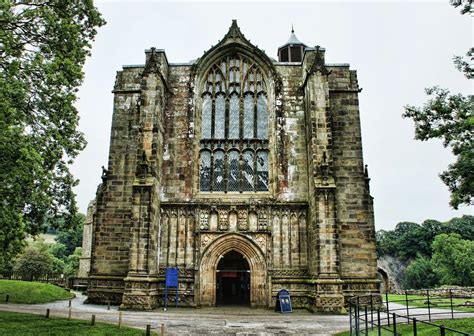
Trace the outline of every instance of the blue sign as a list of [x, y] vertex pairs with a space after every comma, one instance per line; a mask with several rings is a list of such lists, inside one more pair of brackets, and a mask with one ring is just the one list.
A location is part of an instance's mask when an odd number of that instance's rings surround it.
[[292, 307], [290, 295], [288, 291], [284, 289], [283, 289], [278, 292], [277, 297], [275, 309], [275, 311], [280, 311], [281, 313], [285, 313], [292, 312]]
[[165, 293], [164, 308], [165, 312], [167, 310], [168, 302], [168, 287], [174, 287], [176, 288], [175, 299], [175, 305], [177, 308], [178, 302], [178, 276], [179, 272], [178, 268], [168, 268], [166, 269], [165, 278]]
[[178, 285], [178, 268], [167, 268], [166, 271], [166, 286], [169, 287], [177, 287]]

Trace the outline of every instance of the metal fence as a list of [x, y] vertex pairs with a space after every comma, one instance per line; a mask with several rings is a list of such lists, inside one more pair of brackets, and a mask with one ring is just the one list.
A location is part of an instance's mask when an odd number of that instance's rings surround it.
[[[462, 305], [458, 304], [459, 299], [468, 300], [474, 297], [474, 288], [455, 289], [427, 290], [412, 292], [406, 291], [399, 300], [389, 300], [389, 294], [360, 296], [352, 297], [348, 301], [350, 320], [350, 335], [402, 335], [401, 329], [403, 325], [403, 334], [410, 334], [416, 336], [421, 325], [429, 325], [435, 328], [439, 336], [452, 335], [473, 335], [468, 332], [449, 328], [433, 321], [458, 318], [474, 313], [474, 304], [470, 301]], [[458, 309], [463, 309], [467, 306], [466, 312]]]
[[55, 285], [66, 288], [68, 287], [68, 277], [63, 274], [49, 274], [38, 276], [31, 274], [20, 274], [12, 272], [5, 272], [0, 274], [0, 279], [16, 280], [23, 281], [30, 281], [55, 284]]

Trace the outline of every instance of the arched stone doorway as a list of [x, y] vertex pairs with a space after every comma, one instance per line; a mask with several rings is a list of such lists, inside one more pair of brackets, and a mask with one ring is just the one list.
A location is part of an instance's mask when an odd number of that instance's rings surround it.
[[204, 250], [200, 265], [199, 294], [199, 304], [203, 306], [214, 306], [217, 302], [217, 272], [219, 264], [222, 258], [230, 252], [234, 257], [239, 254], [243, 257], [248, 264], [249, 272], [249, 303], [251, 307], [262, 306], [267, 306], [266, 269], [266, 262], [263, 254], [259, 247], [250, 239], [243, 235], [235, 233], [221, 235]]
[[223, 255], [219, 260], [216, 272], [216, 305], [239, 305], [248, 306], [250, 303], [250, 267], [245, 257], [240, 253], [234, 250], [232, 250]]
[[379, 268], [378, 267], [377, 273], [378, 277], [381, 281], [380, 286], [380, 292], [383, 293], [390, 292], [390, 285], [387, 273], [383, 269]]

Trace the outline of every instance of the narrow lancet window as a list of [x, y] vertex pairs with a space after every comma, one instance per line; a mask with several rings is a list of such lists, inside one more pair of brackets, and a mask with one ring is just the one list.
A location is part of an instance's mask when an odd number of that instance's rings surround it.
[[243, 156], [243, 168], [242, 172], [243, 184], [243, 190], [246, 191], [253, 191], [254, 189], [254, 156], [252, 151], [250, 150], [245, 150]]
[[216, 99], [215, 108], [215, 119], [214, 138], [217, 139], [223, 139], [225, 134], [225, 98], [223, 94], [219, 94]]
[[252, 95], [250, 94], [246, 94], [244, 100], [244, 122], [243, 120], [244, 126], [244, 138], [253, 138], [254, 128], [254, 100]]
[[212, 126], [211, 128], [212, 118], [212, 104], [211, 95], [209, 94], [205, 94], [203, 98], [202, 111], [202, 138], [205, 139], [210, 139], [212, 135], [211, 134]]
[[214, 153], [214, 178], [213, 191], [224, 191], [224, 152], [220, 150], [219, 150]]
[[268, 151], [265, 150], [261, 150], [257, 152], [256, 164], [257, 168], [257, 191], [267, 191], [269, 190], [268, 167]]
[[260, 94], [257, 99], [257, 138], [260, 139], [267, 139], [268, 137], [268, 122], [267, 103], [265, 95], [261, 94]]
[[237, 93], [231, 95], [230, 101], [229, 118], [229, 139], [239, 139], [240, 124], [239, 121], [240, 116], [239, 113], [239, 98]]
[[240, 189], [240, 175], [239, 152], [236, 150], [230, 150], [229, 153], [228, 159], [229, 163], [228, 174], [228, 191], [231, 192], [239, 191]]
[[210, 191], [211, 189], [211, 153], [206, 150], [202, 150], [201, 153], [200, 177], [200, 187], [201, 191]]

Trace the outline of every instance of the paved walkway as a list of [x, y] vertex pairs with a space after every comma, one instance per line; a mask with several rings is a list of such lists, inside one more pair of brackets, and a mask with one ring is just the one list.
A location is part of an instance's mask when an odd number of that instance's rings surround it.
[[[349, 329], [349, 317], [345, 315], [322, 315], [312, 314], [304, 310], [296, 310], [292, 313], [286, 314], [277, 313], [270, 310], [238, 307], [196, 308], [169, 308], [166, 312], [161, 309], [149, 312], [127, 311], [122, 312], [122, 324], [145, 329], [147, 323], [151, 325], [154, 331], [159, 331], [161, 324], [165, 325], [166, 335], [257, 335], [262, 336], [290, 334], [295, 335], [329, 335]], [[111, 306], [109, 311], [106, 306], [99, 305], [84, 304], [85, 296], [79, 293], [76, 298], [72, 300], [72, 318], [88, 320], [92, 314], [96, 315], [96, 320], [116, 324], [118, 323], [119, 312], [117, 306]], [[49, 307], [51, 316], [68, 317], [68, 300], [50, 303], [30, 305], [24, 304], [0, 304], [0, 310], [39, 314], [44, 314]], [[451, 317], [450, 312], [440, 309], [432, 309], [432, 313], [443, 313], [436, 315], [436, 319]], [[410, 314], [419, 314], [419, 319], [426, 315], [427, 309], [410, 310]], [[405, 308], [401, 305], [391, 304], [391, 309]], [[474, 317], [474, 313], [459, 315], [458, 317]], [[404, 315], [403, 310], [398, 310], [397, 314]]]
[[[123, 311], [122, 320], [124, 325], [144, 328], [147, 324], [151, 325], [154, 331], [159, 331], [161, 324], [165, 325], [166, 335], [257, 335], [261, 336], [290, 334], [295, 335], [330, 335], [336, 332], [347, 330], [349, 325], [349, 319], [347, 315], [316, 315], [303, 310], [297, 310], [288, 314], [277, 313], [270, 310], [239, 307], [195, 308], [169, 308], [166, 312], [161, 309], [149, 312]], [[90, 319], [92, 314], [96, 315], [96, 320], [117, 324], [119, 314], [117, 306], [111, 306], [109, 311], [106, 306], [99, 305], [84, 304], [85, 297], [79, 293], [76, 298], [72, 300], [72, 318], [83, 319]], [[67, 317], [69, 301], [65, 300], [51, 303], [30, 305], [24, 304], [0, 304], [0, 310], [39, 314], [44, 314], [49, 307], [51, 316]]]

